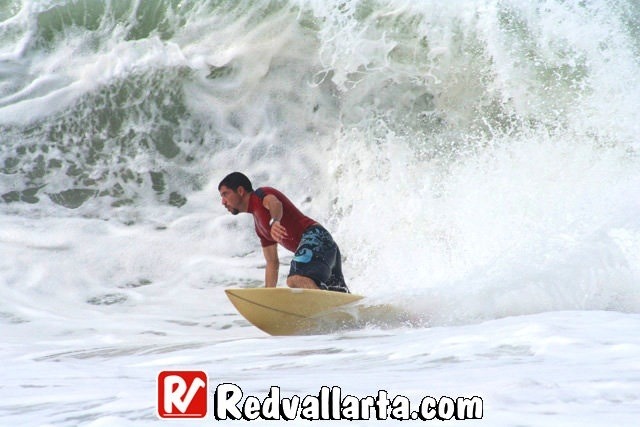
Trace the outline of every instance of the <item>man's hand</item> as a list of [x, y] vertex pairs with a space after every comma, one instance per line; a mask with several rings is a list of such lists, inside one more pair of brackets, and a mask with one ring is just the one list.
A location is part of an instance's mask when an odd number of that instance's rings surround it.
[[270, 233], [272, 238], [278, 243], [282, 243], [282, 240], [286, 237], [288, 237], [288, 235], [285, 227], [281, 225], [280, 221], [274, 221], [271, 227]]

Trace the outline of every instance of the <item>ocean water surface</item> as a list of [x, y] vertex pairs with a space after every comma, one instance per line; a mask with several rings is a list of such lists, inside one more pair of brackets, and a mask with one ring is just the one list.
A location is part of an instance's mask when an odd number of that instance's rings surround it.
[[[344, 395], [376, 396], [380, 389], [418, 405], [423, 397], [481, 397], [482, 420], [402, 421], [406, 425], [567, 426], [635, 425], [640, 416], [640, 7], [635, 0], [596, 0], [585, 2], [554, 0], [408, 1], [0, 0], [0, 425], [55, 426], [234, 425], [249, 421], [216, 420], [212, 414], [199, 421], [159, 419], [156, 378], [164, 370], [202, 370], [209, 378], [210, 402], [217, 384], [234, 383], [247, 395], [264, 399], [272, 386], [280, 387], [283, 397], [317, 395], [323, 386], [339, 386]], [[249, 215], [230, 216], [220, 203], [217, 182], [234, 169], [247, 173], [256, 184], [276, 187], [332, 232], [344, 256], [343, 269], [352, 292], [366, 296], [366, 304], [392, 303], [420, 322], [389, 322], [317, 336], [271, 337], [248, 324], [225, 298], [225, 288], [262, 286], [265, 262]], [[351, 421], [350, 425], [397, 425], [396, 419]], [[281, 249], [281, 287], [292, 255]], [[309, 424], [300, 417], [288, 425]]]

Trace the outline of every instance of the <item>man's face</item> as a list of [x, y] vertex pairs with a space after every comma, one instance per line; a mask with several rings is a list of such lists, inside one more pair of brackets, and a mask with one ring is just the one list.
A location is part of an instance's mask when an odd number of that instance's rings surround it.
[[242, 203], [242, 196], [238, 192], [231, 189], [223, 185], [220, 189], [220, 195], [222, 199], [222, 203], [225, 208], [234, 215], [240, 214], [240, 210]]

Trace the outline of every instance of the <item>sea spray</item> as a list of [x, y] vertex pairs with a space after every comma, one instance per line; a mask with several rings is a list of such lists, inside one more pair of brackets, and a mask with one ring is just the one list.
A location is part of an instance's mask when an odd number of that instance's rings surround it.
[[198, 215], [193, 227], [202, 226], [204, 214], [212, 218], [208, 237], [216, 249], [231, 236], [242, 236], [228, 250], [234, 254], [251, 254], [251, 228], [215, 209], [217, 181], [231, 170], [245, 170], [257, 185], [270, 184], [283, 190], [310, 215], [332, 229], [345, 256], [346, 273], [354, 290], [384, 299], [417, 300], [431, 317], [459, 321], [559, 309], [638, 309], [638, 260], [629, 248], [637, 246], [639, 110], [637, 11], [632, 2], [577, 4], [553, 1], [525, 4], [509, 0], [464, 3], [372, 1], [322, 2], [209, 2], [87, 2], [9, 2], [2, 6], [0, 192], [3, 212], [35, 219], [43, 217], [115, 219], [127, 225], [148, 224], [165, 231], [174, 220], [183, 225]]

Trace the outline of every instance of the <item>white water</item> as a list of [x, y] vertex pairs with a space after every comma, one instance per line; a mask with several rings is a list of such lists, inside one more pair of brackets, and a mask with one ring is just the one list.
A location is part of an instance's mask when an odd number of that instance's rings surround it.
[[[294, 2], [271, 5], [246, 1], [234, 9], [207, 2], [157, 2], [85, 2], [0, 2], [0, 342], [0, 425], [209, 425], [218, 421], [158, 421], [156, 414], [156, 375], [163, 369], [196, 369], [208, 372], [211, 388], [222, 382], [236, 382], [246, 394], [264, 397], [272, 384], [287, 394], [317, 394], [322, 385], [337, 386], [356, 396], [375, 395], [379, 389], [407, 396], [417, 405], [422, 396], [482, 396], [485, 416], [479, 421], [442, 422], [447, 425], [635, 425], [640, 412], [640, 165], [638, 8], [633, 1], [595, 1], [583, 6], [560, 1], [406, 2]], [[373, 327], [313, 337], [269, 337], [244, 322], [223, 295], [226, 287], [261, 285], [264, 264], [250, 216], [230, 217], [217, 196], [217, 182], [231, 170], [244, 170], [257, 184], [279, 187], [308, 214], [329, 227], [345, 255], [344, 269], [350, 288], [372, 302], [392, 302], [426, 321], [424, 327]], [[284, 276], [290, 255], [281, 249]], [[391, 424], [391, 420], [351, 425]]]

